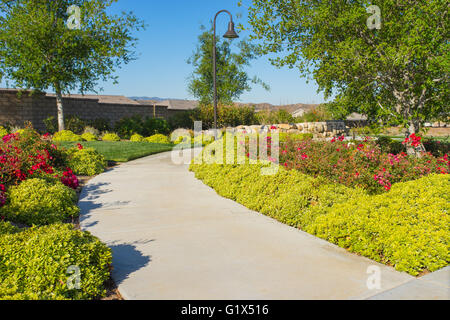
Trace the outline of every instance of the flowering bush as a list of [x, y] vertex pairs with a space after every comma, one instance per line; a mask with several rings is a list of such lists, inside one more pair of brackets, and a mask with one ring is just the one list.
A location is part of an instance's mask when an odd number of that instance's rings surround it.
[[[289, 140], [281, 147], [280, 163], [288, 169], [294, 169], [313, 176], [322, 176], [339, 183], [352, 187], [361, 187], [373, 193], [384, 191], [389, 191], [394, 183], [414, 180], [433, 173], [446, 174], [450, 173], [450, 163], [447, 155], [437, 158], [428, 153], [419, 158], [407, 155], [403, 152], [398, 155], [383, 153], [378, 145], [368, 140], [361, 142], [351, 143], [344, 141], [344, 137], [334, 138], [331, 142], [317, 141], [305, 141], [297, 142]], [[416, 139], [413, 143], [420, 141]]]
[[10, 187], [7, 193], [8, 198], [5, 206], [0, 209], [1, 215], [5, 216], [9, 221], [31, 225], [45, 225], [58, 222], [62, 222], [68, 218], [78, 216], [79, 212], [79, 208], [75, 205], [76, 199], [76, 193], [72, 190], [60, 183], [49, 182], [42, 179], [28, 179], [17, 186]]
[[78, 179], [74, 173], [73, 173], [72, 169], [68, 168], [64, 171], [61, 178], [60, 179], [63, 184], [68, 187], [75, 190], [79, 187], [79, 183]]

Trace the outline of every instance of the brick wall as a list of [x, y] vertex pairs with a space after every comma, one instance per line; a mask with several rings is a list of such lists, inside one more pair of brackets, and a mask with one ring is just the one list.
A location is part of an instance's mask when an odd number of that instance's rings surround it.
[[[45, 132], [44, 120], [51, 116], [57, 118], [56, 102], [56, 98], [42, 94], [34, 94], [30, 97], [29, 92], [22, 93], [19, 98], [17, 90], [8, 90], [0, 89], [0, 125], [8, 123], [17, 126], [23, 126], [25, 122], [30, 121], [35, 129]], [[154, 107], [150, 105], [143, 105], [100, 103], [95, 99], [71, 98], [63, 98], [65, 116], [77, 116], [82, 119], [87, 120], [93, 120], [101, 118], [109, 120], [112, 125], [119, 120], [125, 117], [130, 117], [136, 115], [161, 118], [167, 119], [176, 114], [184, 111], [176, 110], [169, 110], [167, 106], [158, 106]]]

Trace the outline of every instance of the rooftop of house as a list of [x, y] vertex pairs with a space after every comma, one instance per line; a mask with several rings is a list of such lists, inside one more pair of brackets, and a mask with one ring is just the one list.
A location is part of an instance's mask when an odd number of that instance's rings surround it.
[[151, 105], [166, 106], [171, 110], [192, 110], [198, 107], [199, 103], [198, 101], [190, 100], [183, 100], [171, 99], [169, 100], [160, 101], [146, 100], [137, 100], [138, 103], [144, 105]]
[[[89, 99], [98, 100], [99, 103], [108, 104], [122, 104], [139, 105], [141, 104], [136, 101], [128, 98], [124, 96], [116, 95], [89, 95], [73, 94], [69, 94], [71, 95], [66, 95], [62, 96], [65, 98], [82, 99]], [[55, 94], [45, 94], [50, 97], [55, 97]]]

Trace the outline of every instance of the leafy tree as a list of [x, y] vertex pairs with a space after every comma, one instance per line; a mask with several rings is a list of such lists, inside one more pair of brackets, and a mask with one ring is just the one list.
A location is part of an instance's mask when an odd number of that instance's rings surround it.
[[[64, 130], [64, 112], [62, 95], [76, 89], [83, 93], [89, 91], [95, 91], [95, 87], [100, 80], [106, 81], [112, 79], [117, 84], [117, 78], [113, 75], [117, 67], [134, 59], [134, 49], [137, 39], [132, 36], [132, 32], [146, 26], [131, 13], [123, 13], [119, 15], [108, 15], [107, 10], [116, 0], [0, 0], [0, 74], [13, 81], [16, 87], [41, 91], [53, 88], [56, 94], [59, 130]], [[67, 9], [75, 4], [80, 10], [80, 28], [75, 28], [76, 24], [74, 20], [76, 11]]]
[[[240, 53], [232, 53], [230, 40], [222, 39], [218, 35], [216, 39], [217, 53], [216, 57], [217, 65], [217, 81], [218, 103], [223, 105], [228, 104], [232, 104], [233, 100], [238, 99], [245, 92], [251, 90], [251, 83], [262, 85], [267, 91], [270, 87], [257, 77], [250, 78], [244, 68], [250, 65], [250, 61], [255, 58], [255, 46], [244, 40], [240, 41], [237, 45]], [[213, 70], [212, 66], [213, 46], [213, 29], [202, 33], [198, 38], [199, 44], [190, 59], [188, 59], [188, 63], [194, 66], [194, 70], [189, 80], [188, 89], [193, 96], [199, 99], [201, 105], [208, 105], [213, 103]], [[203, 26], [201, 30], [206, 30]]]
[[[277, 66], [297, 67], [302, 75], [315, 80], [327, 99], [335, 94], [336, 99], [333, 104], [338, 114], [356, 112], [364, 113], [375, 122], [382, 122], [387, 125], [404, 125], [408, 136], [419, 131], [427, 120], [448, 117], [450, 52], [448, 34], [449, 29], [448, 0], [411, 1], [407, 0], [347, 1], [301, 0], [254, 0], [249, 10], [249, 22], [254, 33], [252, 38], [261, 40], [257, 50], [261, 54], [278, 54], [270, 61]], [[368, 6], [377, 5], [380, 10], [380, 28], [371, 27], [372, 20], [377, 18], [376, 11]], [[410, 147], [410, 154], [415, 151]]]

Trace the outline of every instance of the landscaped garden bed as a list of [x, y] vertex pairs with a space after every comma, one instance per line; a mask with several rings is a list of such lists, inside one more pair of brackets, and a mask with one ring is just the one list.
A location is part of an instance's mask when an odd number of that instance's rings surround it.
[[[122, 299], [110, 277], [112, 258], [110, 249], [90, 233], [79, 230], [78, 216], [80, 211], [77, 204], [81, 188], [79, 176], [84, 183], [107, 168], [108, 160], [121, 162], [172, 149], [172, 144], [145, 143], [122, 141], [61, 142], [50, 134], [41, 135], [31, 128], [22, 129], [12, 134], [0, 127], [2, 135], [0, 145], [0, 299], [102, 299]], [[80, 286], [75, 288], [68, 287], [72, 270], [79, 270]], [[75, 134], [66, 131], [62, 135], [69, 138]]]
[[[251, 209], [329, 241], [342, 247], [415, 276], [441, 269], [450, 263], [450, 232], [447, 227], [450, 223], [450, 183], [448, 154], [435, 155], [425, 154], [420, 157], [409, 156], [404, 153], [392, 154], [382, 152], [380, 146], [368, 139], [364, 142], [345, 141], [343, 137], [330, 141], [294, 140], [288, 139], [280, 144], [280, 164], [278, 173], [274, 175], [261, 175], [261, 167], [269, 165], [267, 161], [262, 161], [258, 164], [250, 164], [250, 158], [243, 164], [192, 164], [190, 168], [200, 180], [217, 191], [220, 195], [238, 202]], [[202, 158], [206, 160], [222, 146], [219, 141], [203, 150]], [[236, 140], [235, 147], [239, 145]]]

